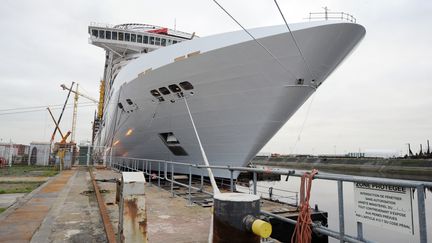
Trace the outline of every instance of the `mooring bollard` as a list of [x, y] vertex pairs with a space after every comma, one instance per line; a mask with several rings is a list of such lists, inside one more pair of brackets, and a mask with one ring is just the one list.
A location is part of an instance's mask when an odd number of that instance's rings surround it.
[[259, 219], [260, 209], [260, 197], [256, 195], [237, 193], [223, 193], [214, 195], [213, 243], [222, 243], [229, 242], [233, 243], [238, 242], [244, 242], [259, 243], [261, 238], [268, 238], [271, 234], [272, 228], [269, 223]]
[[144, 176], [142, 172], [122, 172], [122, 177], [120, 195], [119, 211], [118, 242], [148, 242], [147, 231], [147, 224], [146, 207], [144, 190], [145, 180]]

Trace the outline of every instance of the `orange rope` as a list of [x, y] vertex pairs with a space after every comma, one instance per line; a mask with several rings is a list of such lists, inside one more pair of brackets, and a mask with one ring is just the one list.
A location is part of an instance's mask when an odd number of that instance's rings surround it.
[[[318, 170], [314, 169], [309, 173], [305, 172], [301, 178], [300, 193], [300, 200], [299, 213], [297, 221], [294, 232], [291, 239], [291, 243], [310, 243], [312, 239], [312, 234], [311, 225], [312, 221], [311, 218], [309, 202], [310, 196], [310, 192], [311, 190], [313, 177], [318, 173]], [[304, 194], [306, 189], [306, 195]]]

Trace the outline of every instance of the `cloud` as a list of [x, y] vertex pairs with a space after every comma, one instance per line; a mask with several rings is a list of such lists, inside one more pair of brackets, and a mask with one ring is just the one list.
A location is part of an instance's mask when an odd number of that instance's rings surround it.
[[[403, 149], [406, 142], [417, 144], [432, 136], [432, 84], [431, 80], [432, 34], [430, 30], [432, 2], [418, 0], [410, 1], [303, 1], [293, 2], [278, 0], [288, 22], [301, 22], [311, 12], [321, 11], [326, 4], [332, 11], [345, 11], [353, 14], [367, 29], [366, 37], [354, 53], [329, 77], [316, 94], [299, 141], [297, 136], [306, 117], [307, 102], [265, 147], [263, 151], [289, 153], [294, 146], [299, 153], [332, 153], [335, 145], [338, 152], [357, 151], [359, 147], [374, 149]], [[59, 88], [59, 84], [75, 81], [93, 97], [98, 97], [99, 80], [103, 73], [104, 50], [88, 44], [87, 26], [91, 21], [115, 24], [131, 22], [147, 23], [174, 28], [174, 19], [178, 29], [204, 36], [239, 29], [212, 1], [191, 0], [187, 1], [76, 1], [32, 0], [14, 1], [5, 0], [0, 9], [0, 28], [2, 32], [0, 43], [2, 49], [0, 71], [0, 109], [37, 105], [62, 104], [67, 94]], [[18, 142], [27, 143], [33, 140], [47, 141], [53, 128], [52, 124], [46, 112], [7, 116], [0, 116], [0, 139], [12, 138]], [[219, 0], [246, 28], [260, 26], [282, 24], [282, 19], [272, 1], [235, 1]], [[91, 123], [95, 108], [79, 107], [77, 141], [91, 139]], [[67, 109], [62, 128], [66, 131], [70, 126], [72, 109]]]

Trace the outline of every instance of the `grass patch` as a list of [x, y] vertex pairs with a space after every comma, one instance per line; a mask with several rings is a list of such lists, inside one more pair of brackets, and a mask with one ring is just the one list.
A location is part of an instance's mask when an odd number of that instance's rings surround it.
[[28, 193], [32, 191], [45, 182], [26, 182], [20, 181], [18, 182], [0, 182], [0, 194], [20, 193]]
[[14, 165], [10, 167], [7, 166], [3, 168], [0, 168], [0, 177], [3, 176], [53, 176], [57, 174], [58, 170], [53, 166], [36, 166], [18, 165]]
[[0, 214], [6, 210], [8, 208], [0, 208]]

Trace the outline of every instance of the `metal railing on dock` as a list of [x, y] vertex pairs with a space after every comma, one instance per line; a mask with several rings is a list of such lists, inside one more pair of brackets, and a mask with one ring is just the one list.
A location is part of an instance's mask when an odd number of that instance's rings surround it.
[[[192, 204], [191, 198], [192, 190], [196, 190], [209, 195], [213, 194], [204, 190], [204, 170], [208, 168], [215, 170], [226, 170], [230, 172], [230, 191], [235, 191], [234, 172], [251, 172], [253, 175], [252, 193], [256, 195], [259, 192], [257, 182], [257, 174], [264, 173], [276, 174], [295, 177], [302, 177], [304, 173], [300, 173], [293, 170], [283, 169], [268, 169], [241, 167], [219, 166], [207, 166], [195, 164], [169, 161], [141, 159], [137, 158], [113, 157], [109, 159], [109, 166], [114, 169], [121, 171], [141, 171], [150, 178], [148, 182], [151, 186], [157, 179], [157, 185], [161, 186], [161, 180], [169, 181], [171, 193], [174, 195], [173, 189], [175, 185], [187, 188], [189, 204]], [[425, 202], [425, 192], [426, 188], [432, 188], [432, 182], [401, 180], [335, 174], [317, 174], [313, 179], [336, 181], [337, 185], [339, 220], [339, 231], [333, 230], [319, 224], [313, 223], [311, 225], [314, 232], [322, 234], [340, 240], [340, 242], [374, 242], [366, 239], [363, 233], [363, 224], [357, 221], [357, 236], [346, 234], [345, 229], [344, 200], [343, 182], [364, 183], [404, 187], [416, 190], [417, 199], [417, 205], [419, 229], [418, 228], [420, 243], [427, 243], [427, 237], [426, 215]], [[186, 184], [175, 180], [175, 167], [188, 167], [188, 183]], [[201, 169], [201, 181], [199, 187], [192, 185], [192, 169]], [[261, 211], [263, 215], [270, 216], [291, 224], [296, 224], [295, 220], [283, 217], [273, 213]]]

